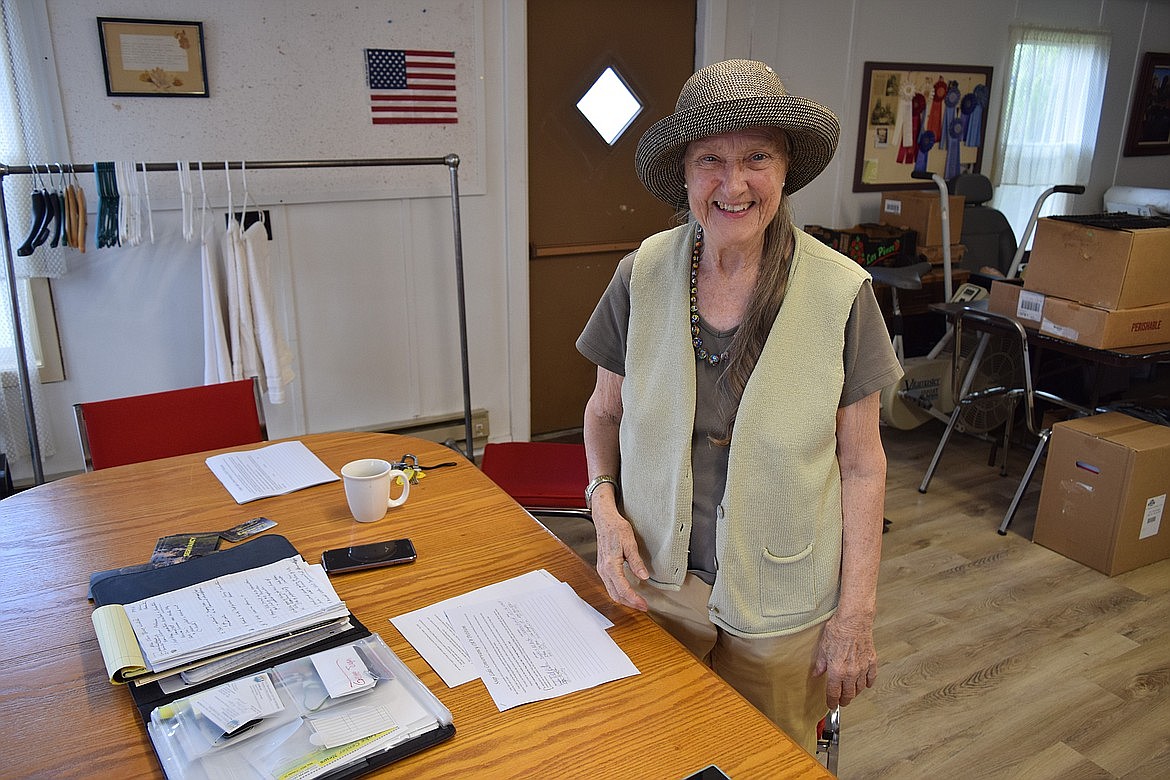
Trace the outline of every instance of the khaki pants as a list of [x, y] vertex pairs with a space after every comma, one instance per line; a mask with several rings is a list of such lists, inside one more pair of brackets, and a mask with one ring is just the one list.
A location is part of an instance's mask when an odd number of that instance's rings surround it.
[[821, 632], [819, 625], [791, 635], [748, 639], [733, 635], [709, 622], [707, 605], [713, 588], [692, 574], [687, 574], [680, 591], [663, 590], [647, 584], [634, 582], [634, 587], [647, 601], [652, 619], [671, 634], [793, 739], [810, 753], [815, 754], [818, 722], [827, 714], [824, 676], [813, 678], [812, 671]]

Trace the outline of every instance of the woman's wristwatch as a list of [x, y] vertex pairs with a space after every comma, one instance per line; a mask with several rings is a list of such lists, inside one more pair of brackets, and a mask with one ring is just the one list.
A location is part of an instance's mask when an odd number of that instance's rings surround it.
[[617, 490], [617, 480], [611, 475], [602, 474], [594, 478], [585, 489], [584, 494], [587, 509], [591, 507], [592, 495], [599, 486], [606, 483], [612, 484]]

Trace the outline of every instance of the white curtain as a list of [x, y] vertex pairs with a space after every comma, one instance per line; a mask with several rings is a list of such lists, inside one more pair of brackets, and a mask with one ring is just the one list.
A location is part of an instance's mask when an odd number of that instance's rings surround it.
[[[1040, 195], [1051, 186], [1087, 183], [1096, 139], [1111, 41], [1107, 33], [1017, 26], [1011, 27], [1011, 57], [992, 178], [996, 190], [992, 205], [1007, 216], [1019, 240]], [[1071, 206], [1070, 195], [1053, 195], [1046, 201], [1042, 214], [1066, 213]]]
[[[60, 148], [53, 119], [61, 114], [56, 84], [45, 85], [45, 34], [47, 20], [43, 0], [1, 0], [3, 30], [0, 45], [0, 162], [11, 165], [47, 164], [50, 160], [50, 150]], [[0, 447], [13, 462], [29, 458], [30, 450], [23, 395], [20, 391], [13, 313], [9, 304], [6, 264], [0, 262]], [[5, 176], [4, 186], [11, 251], [18, 279], [63, 276], [66, 269], [62, 250], [43, 245], [26, 257], [17, 256], [16, 249], [22, 242], [31, 220], [31, 192], [43, 183], [28, 175]], [[21, 325], [41, 456], [52, 455], [54, 448], [50, 428], [41, 409], [43, 405], [34, 345], [36, 324], [30, 316], [32, 309], [25, 283], [17, 282]]]

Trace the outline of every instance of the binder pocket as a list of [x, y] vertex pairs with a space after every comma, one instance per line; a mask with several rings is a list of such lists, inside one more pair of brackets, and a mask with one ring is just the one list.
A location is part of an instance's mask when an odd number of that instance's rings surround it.
[[159, 707], [152, 712], [150, 728], [153, 737], [157, 736], [169, 746], [169, 754], [181, 765], [193, 765], [218, 752], [237, 751], [242, 745], [282, 726], [300, 719], [291, 701], [274, 686], [271, 671], [266, 671], [233, 681]]
[[394, 677], [382, 663], [371, 663], [372, 652], [363, 641], [347, 644], [309, 656], [287, 662], [276, 667], [275, 674], [278, 686], [291, 701], [300, 715], [310, 717], [337, 707], [349, 707], [370, 694], [381, 684]]
[[[264, 778], [329, 774], [378, 755], [419, 736], [451, 725], [451, 714], [376, 634], [351, 643], [277, 665], [271, 669], [154, 709], [148, 729], [169, 779], [208, 780], [212, 778]], [[252, 684], [260, 686], [260, 699], [279, 710], [228, 733], [209, 714], [202, 699], [220, 688]], [[254, 680], [263, 676], [271, 689]]]
[[434, 717], [422, 708], [404, 709], [410, 697], [391, 668], [386, 645], [367, 638], [280, 665], [275, 670], [284, 694], [291, 700], [308, 727], [306, 735], [309, 745], [331, 748], [401, 728], [404, 717], [411, 721], [423, 718], [434, 722]]
[[759, 562], [760, 592], [763, 615], [778, 616], [807, 613], [815, 609], [815, 568], [813, 554], [814, 545], [810, 543], [802, 550], [792, 555], [778, 555], [766, 548], [762, 550]]

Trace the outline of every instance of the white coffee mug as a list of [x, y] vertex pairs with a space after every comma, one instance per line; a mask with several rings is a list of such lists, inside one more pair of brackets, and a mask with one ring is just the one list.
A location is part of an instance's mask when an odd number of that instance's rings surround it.
[[[399, 506], [407, 500], [410, 488], [410, 477], [402, 470], [394, 469], [388, 461], [380, 459], [359, 459], [346, 464], [341, 471], [347, 500], [352, 514], [357, 521], [367, 523], [382, 519], [390, 508]], [[402, 491], [395, 499], [390, 496], [392, 485], [401, 477]]]

